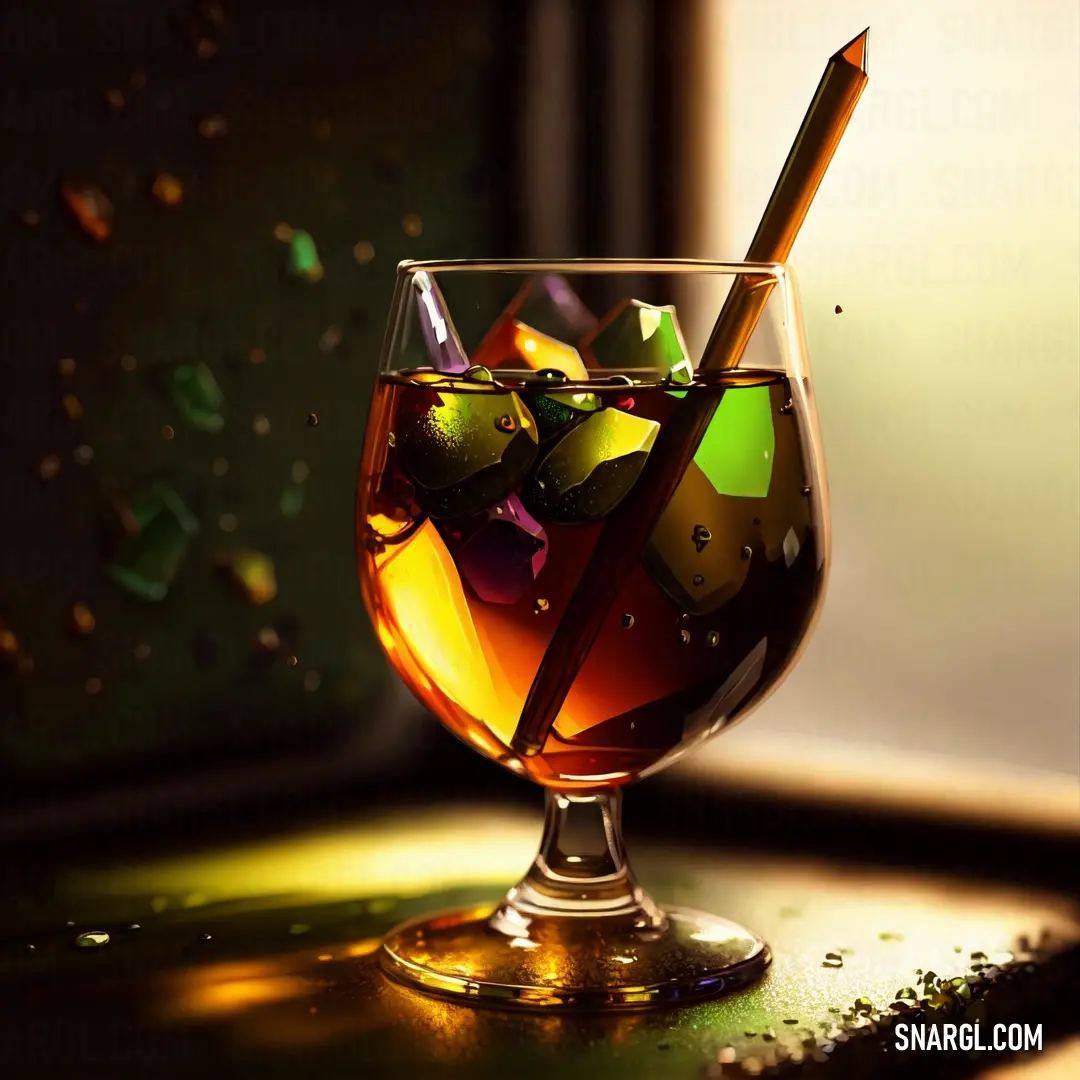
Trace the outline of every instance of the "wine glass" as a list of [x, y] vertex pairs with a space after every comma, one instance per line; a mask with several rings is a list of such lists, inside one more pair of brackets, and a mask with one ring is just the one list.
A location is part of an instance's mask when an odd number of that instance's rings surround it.
[[[774, 689], [794, 663], [819, 610], [828, 568], [827, 495], [796, 290], [784, 265], [689, 261], [522, 261], [401, 263], [364, 448], [357, 498], [357, 553], [362, 594], [385, 652], [405, 683], [452, 732], [473, 748], [546, 789], [546, 820], [538, 854], [525, 876], [494, 908], [454, 911], [406, 923], [388, 934], [379, 951], [383, 970], [401, 983], [466, 1002], [532, 1009], [609, 1009], [689, 1002], [738, 988], [761, 976], [771, 960], [768, 946], [754, 933], [716, 915], [656, 905], [630, 872], [620, 831], [622, 788], [660, 769], [745, 715]], [[740, 356], [698, 368], [708, 330], [726, 294], [748, 286], [763, 303]]]

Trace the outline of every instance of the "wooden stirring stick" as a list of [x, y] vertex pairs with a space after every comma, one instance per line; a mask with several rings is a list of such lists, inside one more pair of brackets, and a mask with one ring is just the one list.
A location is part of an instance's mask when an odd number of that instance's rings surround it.
[[[608, 518], [590, 558], [538, 668], [511, 743], [511, 750], [523, 756], [539, 754], [570, 690], [626, 578], [638, 560], [704, 437], [722, 396], [721, 392], [688, 392], [660, 433], [633, 489]], [[784, 262], [867, 81], [868, 28], [830, 58], [747, 253], [746, 262]], [[771, 276], [746, 274], [736, 277], [699, 363], [698, 371], [723, 371], [737, 366], [776, 281]]]

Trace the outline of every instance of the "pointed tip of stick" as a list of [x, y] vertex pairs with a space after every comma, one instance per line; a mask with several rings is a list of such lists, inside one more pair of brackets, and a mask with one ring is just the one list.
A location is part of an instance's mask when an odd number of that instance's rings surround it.
[[834, 55], [833, 59], [842, 60], [858, 68], [863, 72], [867, 72], [869, 26], [863, 32], [843, 47]]

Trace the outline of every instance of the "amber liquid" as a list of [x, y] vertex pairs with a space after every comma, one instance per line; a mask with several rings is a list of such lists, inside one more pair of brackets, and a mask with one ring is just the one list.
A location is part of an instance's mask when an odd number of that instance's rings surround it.
[[[812, 622], [824, 584], [821, 508], [809, 474], [802, 405], [781, 373], [738, 370], [677, 390], [718, 395], [722, 400], [713, 422], [722, 450], [712, 479], [693, 465], [624, 585], [539, 755], [519, 758], [508, 749], [536, 671], [592, 551], [604, 521], [558, 523], [536, 514], [546, 538], [546, 560], [529, 588], [513, 602], [485, 602], [458, 569], [450, 548], [461, 527], [440, 503], [434, 515], [425, 510], [403, 461], [398, 431], [431, 397], [432, 386], [398, 375], [384, 376], [376, 389], [358, 491], [357, 548], [363, 594], [381, 642], [404, 680], [449, 729], [483, 753], [549, 787], [581, 788], [629, 782], [737, 718], [758, 703], [790, 666]], [[558, 389], [594, 392], [603, 408], [624, 409], [663, 426], [678, 406], [671, 384], [605, 386], [595, 382]], [[511, 393], [528, 409], [544, 388], [500, 370], [500, 383], [439, 392], [496, 394], [509, 406]], [[732, 416], [754, 421], [725, 433]], [[553, 445], [540, 440], [535, 461], [541, 461]], [[528, 499], [527, 479], [515, 491]]]

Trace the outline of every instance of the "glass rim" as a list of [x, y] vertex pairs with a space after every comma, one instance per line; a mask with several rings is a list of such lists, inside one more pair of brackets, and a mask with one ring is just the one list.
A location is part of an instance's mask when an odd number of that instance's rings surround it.
[[397, 265], [397, 273], [402, 276], [418, 272], [437, 273], [473, 272], [500, 273], [562, 273], [595, 274], [617, 272], [629, 273], [698, 274], [732, 275], [747, 274], [774, 277], [778, 282], [791, 275], [791, 266], [782, 262], [727, 261], [685, 258], [638, 259], [618, 257], [603, 258], [560, 258], [556, 259], [526, 258], [497, 260], [480, 258], [448, 260], [402, 260]]

